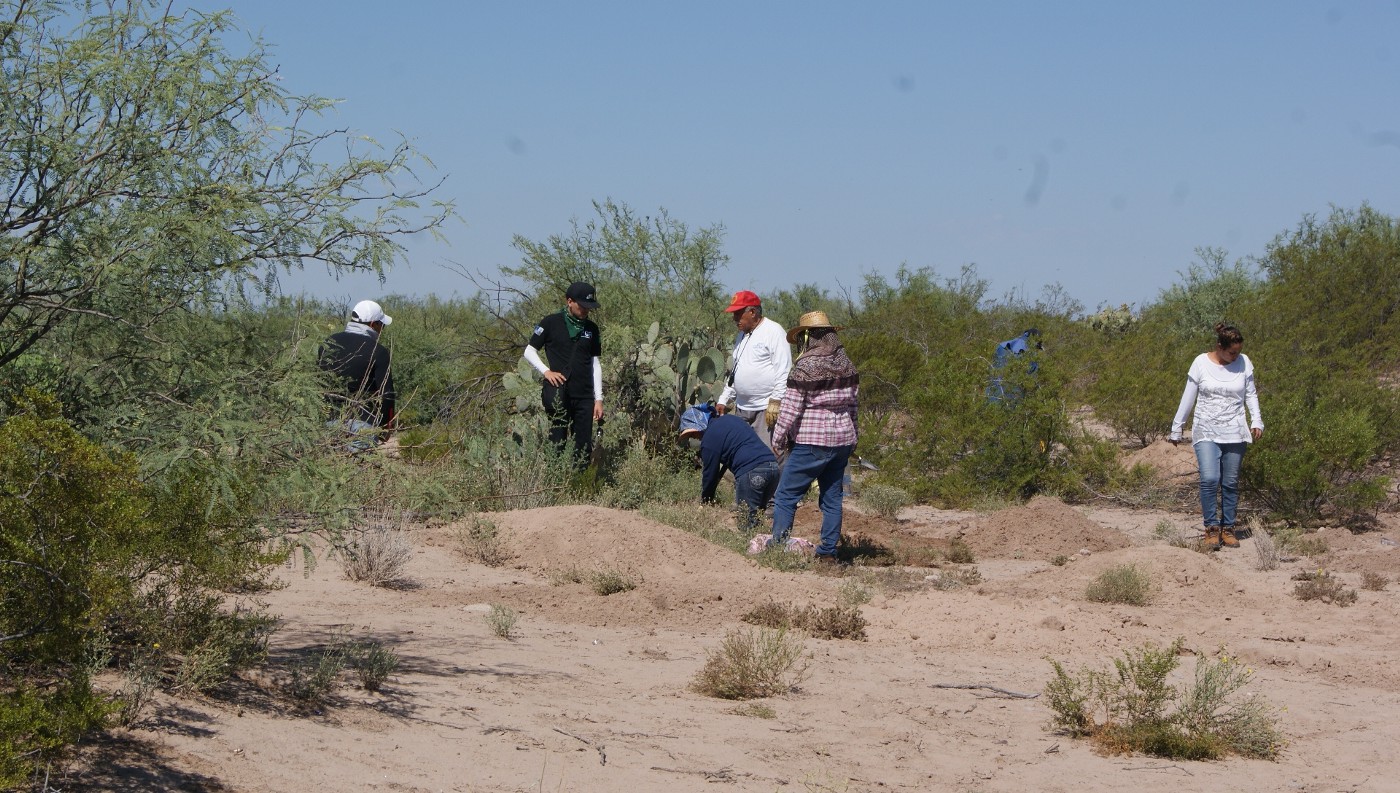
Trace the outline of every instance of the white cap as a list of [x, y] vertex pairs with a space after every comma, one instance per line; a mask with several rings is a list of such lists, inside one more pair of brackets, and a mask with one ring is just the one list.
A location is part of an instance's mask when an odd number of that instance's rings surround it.
[[377, 302], [369, 300], [362, 300], [353, 307], [350, 316], [350, 320], [364, 324], [370, 324], [374, 322], [380, 322], [386, 326], [391, 324], [392, 318], [384, 312], [381, 306]]

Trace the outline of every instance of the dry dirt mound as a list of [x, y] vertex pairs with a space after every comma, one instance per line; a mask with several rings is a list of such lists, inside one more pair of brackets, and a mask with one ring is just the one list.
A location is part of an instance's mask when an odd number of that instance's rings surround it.
[[[539, 576], [535, 586], [503, 585], [477, 591], [476, 596], [583, 624], [610, 626], [659, 626], [732, 624], [747, 611], [769, 599], [800, 604], [830, 601], [833, 583], [816, 575], [779, 574], [696, 536], [630, 512], [587, 506], [564, 506], [493, 514], [514, 557], [509, 564]], [[614, 572], [634, 582], [637, 588], [604, 596], [594, 591], [590, 578], [597, 572]], [[581, 581], [566, 581], [563, 573], [577, 573]]]
[[1191, 550], [1162, 545], [1123, 549], [1082, 557], [1067, 565], [1045, 569], [1023, 580], [1011, 582], [993, 589], [1023, 597], [1041, 598], [1054, 596], [1070, 600], [1084, 600], [1087, 586], [1109, 568], [1131, 564], [1147, 574], [1155, 588], [1152, 606], [1196, 608], [1201, 604], [1215, 604], [1222, 608], [1242, 598], [1238, 586], [1211, 556]]
[[1323, 566], [1336, 571], [1355, 573], [1373, 573], [1386, 576], [1393, 581], [1400, 579], [1400, 540], [1396, 539], [1400, 533], [1394, 530], [1386, 531], [1372, 531], [1355, 534], [1344, 528], [1322, 528], [1312, 536], [1325, 542], [1329, 550], [1327, 554], [1314, 560]]
[[962, 537], [977, 557], [998, 558], [1050, 559], [1060, 555], [1072, 555], [1083, 549], [1098, 552], [1127, 547], [1131, 543], [1122, 533], [1103, 527], [1057, 499], [1038, 495], [1024, 506], [999, 511], [966, 525]]
[[1198, 473], [1195, 455], [1189, 443], [1174, 445], [1165, 440], [1160, 439], [1145, 447], [1126, 454], [1124, 458], [1124, 465], [1129, 468], [1139, 464], [1145, 464], [1154, 469], [1161, 475], [1169, 478], [1188, 477], [1195, 477]]

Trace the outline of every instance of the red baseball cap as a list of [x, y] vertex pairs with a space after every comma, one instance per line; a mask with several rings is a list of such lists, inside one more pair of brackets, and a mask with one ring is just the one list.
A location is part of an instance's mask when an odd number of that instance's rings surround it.
[[746, 290], [736, 292], [730, 305], [725, 312], [734, 312], [743, 310], [750, 307], [761, 307], [761, 302], [758, 296], [754, 292]]

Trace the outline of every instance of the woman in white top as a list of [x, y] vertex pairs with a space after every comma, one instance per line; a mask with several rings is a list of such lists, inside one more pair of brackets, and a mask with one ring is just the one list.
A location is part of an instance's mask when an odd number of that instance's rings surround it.
[[[1205, 530], [1204, 544], [1215, 547], [1238, 547], [1239, 543], [1234, 533], [1238, 495], [1238, 480], [1242, 459], [1248, 444], [1262, 437], [1263, 428], [1252, 363], [1241, 351], [1244, 336], [1234, 326], [1219, 322], [1215, 327], [1217, 342], [1215, 348], [1196, 357], [1188, 372], [1187, 382], [1168, 438], [1174, 445], [1182, 441], [1182, 432], [1187, 414], [1194, 407], [1191, 438], [1198, 463], [1201, 505]], [[1246, 423], [1246, 407], [1252, 420]]]

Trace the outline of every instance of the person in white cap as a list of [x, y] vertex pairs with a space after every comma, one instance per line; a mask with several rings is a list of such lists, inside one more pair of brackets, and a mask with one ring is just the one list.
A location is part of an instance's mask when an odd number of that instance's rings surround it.
[[339, 390], [325, 394], [334, 414], [327, 425], [342, 426], [355, 438], [349, 445], [353, 451], [367, 450], [385, 438], [395, 423], [395, 394], [390, 367], [390, 353], [379, 341], [380, 333], [393, 321], [376, 301], [362, 300], [353, 307], [345, 329], [328, 337], [318, 351], [318, 367], [334, 376]]

